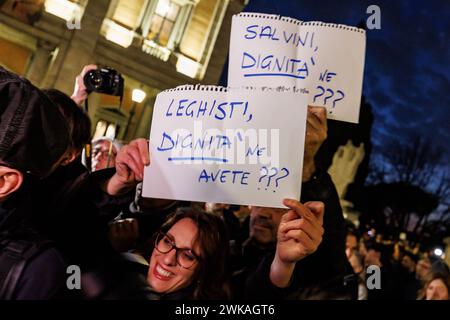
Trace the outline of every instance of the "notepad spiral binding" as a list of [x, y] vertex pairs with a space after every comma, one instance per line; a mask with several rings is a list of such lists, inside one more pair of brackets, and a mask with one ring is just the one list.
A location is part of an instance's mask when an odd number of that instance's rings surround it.
[[343, 24], [327, 23], [319, 21], [302, 21], [294, 18], [271, 14], [255, 13], [245, 12], [234, 15], [234, 17], [255, 18], [263, 18], [273, 20], [279, 20], [290, 23], [298, 25], [325, 27], [329, 28], [333, 28], [365, 34], [366, 31], [363, 29], [351, 26], [348, 26]]
[[202, 91], [221, 92], [227, 92], [228, 88], [227, 87], [211, 85], [206, 85], [196, 84], [194, 85], [181, 85], [174, 88], [164, 90], [163, 92], [185, 91]]
[[227, 92], [235, 90], [257, 91], [266, 92], [284, 92], [289, 93], [287, 92], [300, 93], [309, 93], [305, 88], [299, 88], [295, 86], [291, 87], [280, 86], [276, 87], [263, 86], [263, 87], [244, 86], [240, 87], [227, 87], [211, 85], [205, 85], [197, 84], [195, 85], [184, 85], [178, 86], [174, 88], [164, 90], [162, 93], [166, 93], [182, 91], [198, 91], [221, 92]]

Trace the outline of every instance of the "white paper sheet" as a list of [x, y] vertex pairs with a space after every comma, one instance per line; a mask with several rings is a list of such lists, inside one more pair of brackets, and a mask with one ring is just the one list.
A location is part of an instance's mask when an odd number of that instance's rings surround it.
[[232, 87], [243, 86], [261, 87], [266, 86], [280, 86], [304, 88], [309, 91], [309, 104], [317, 106], [326, 106], [328, 113], [328, 118], [355, 123], [359, 122], [359, 117], [365, 54], [365, 31], [357, 28], [340, 25], [317, 22], [302, 22], [295, 19], [273, 15], [253, 13], [241, 13], [233, 17], [230, 43], [228, 85]]
[[307, 105], [308, 96], [292, 89], [228, 89], [212, 86], [183, 86], [160, 93], [157, 97], [154, 109], [150, 138], [151, 165], [145, 168], [143, 191], [143, 196], [157, 198], [275, 207], [283, 207], [281, 199], [288, 198], [299, 199], [301, 190], [301, 177], [304, 148]]

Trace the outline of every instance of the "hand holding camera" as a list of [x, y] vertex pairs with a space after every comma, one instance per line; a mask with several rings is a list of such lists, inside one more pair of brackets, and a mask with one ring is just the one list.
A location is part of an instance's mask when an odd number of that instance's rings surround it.
[[99, 68], [95, 65], [91, 64], [84, 67], [80, 75], [77, 76], [74, 91], [71, 97], [79, 106], [87, 99], [89, 93], [94, 92], [123, 97], [124, 80], [120, 73], [113, 69], [107, 67]]
[[99, 68], [95, 65], [91, 64], [84, 67], [82, 71], [76, 78], [75, 84], [74, 91], [71, 97], [77, 104], [80, 107], [87, 98], [89, 93], [85, 85], [84, 80], [85, 75], [90, 72]]
[[111, 68], [106, 67], [102, 68], [88, 71], [84, 76], [84, 84], [87, 89], [88, 93], [93, 92], [101, 93], [109, 95], [118, 96], [123, 96], [124, 80], [120, 73]]

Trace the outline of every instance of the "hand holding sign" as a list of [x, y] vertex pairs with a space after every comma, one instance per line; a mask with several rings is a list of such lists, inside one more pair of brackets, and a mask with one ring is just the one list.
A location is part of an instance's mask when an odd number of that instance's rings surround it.
[[293, 263], [298, 261], [309, 255], [315, 251], [321, 242], [324, 231], [323, 226], [324, 204], [321, 202], [309, 202], [304, 205], [297, 201], [291, 199], [287, 199], [282, 202], [291, 209], [282, 217], [278, 231], [277, 255], [283, 263]]
[[327, 118], [326, 111], [324, 107], [316, 107], [308, 106], [307, 123], [306, 131], [305, 148], [303, 170], [302, 181], [304, 182], [309, 181], [311, 177], [314, 173], [316, 171], [314, 158], [316, 154], [327, 137], [327, 133], [328, 129], [327, 124]]
[[276, 254], [272, 263], [270, 273], [270, 278], [273, 284], [279, 287], [285, 287], [289, 284], [295, 265], [295, 263], [316, 251], [321, 242], [324, 231], [323, 227], [324, 203], [316, 201], [303, 204], [293, 199], [286, 199], [282, 202], [291, 209], [282, 216], [278, 230]]
[[104, 188], [107, 193], [111, 195], [119, 195], [128, 192], [136, 186], [143, 179], [144, 171], [144, 167], [150, 165], [150, 158], [148, 146], [148, 141], [145, 139], [137, 139], [130, 142], [129, 144], [122, 147], [117, 156], [115, 162], [116, 172], [105, 184]]

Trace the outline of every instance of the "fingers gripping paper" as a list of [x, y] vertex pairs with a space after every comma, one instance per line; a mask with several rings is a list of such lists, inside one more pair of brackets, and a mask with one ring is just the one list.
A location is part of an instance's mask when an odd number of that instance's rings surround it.
[[154, 109], [150, 138], [151, 165], [145, 168], [143, 191], [143, 196], [148, 197], [194, 201], [277, 207], [283, 207], [282, 198], [299, 199], [305, 135], [307, 96], [293, 89], [229, 89], [212, 86], [183, 86], [160, 93], [157, 97]]
[[232, 87], [237, 86], [295, 86], [309, 90], [309, 104], [319, 106], [325, 106], [328, 111], [328, 118], [356, 123], [358, 122], [363, 78], [365, 47], [365, 31], [357, 28], [340, 25], [317, 22], [303, 22], [295, 19], [273, 15], [246, 13], [242, 13], [233, 17], [230, 44], [228, 85]]

